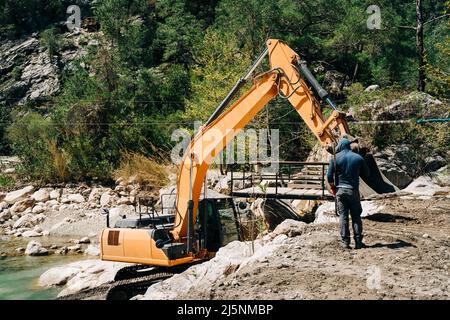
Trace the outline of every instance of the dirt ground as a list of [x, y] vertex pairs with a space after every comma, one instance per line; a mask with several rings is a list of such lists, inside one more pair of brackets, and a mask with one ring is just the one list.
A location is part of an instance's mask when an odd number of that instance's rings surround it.
[[450, 199], [443, 197], [429, 200], [390, 199], [380, 200], [386, 207], [384, 212], [363, 219], [366, 248], [361, 250], [345, 250], [340, 248], [338, 241], [338, 224], [309, 225], [307, 233], [291, 239], [290, 243], [281, 246], [272, 259], [249, 265], [214, 284], [211, 292], [189, 292], [188, 299], [198, 298], [215, 299], [450, 299]]

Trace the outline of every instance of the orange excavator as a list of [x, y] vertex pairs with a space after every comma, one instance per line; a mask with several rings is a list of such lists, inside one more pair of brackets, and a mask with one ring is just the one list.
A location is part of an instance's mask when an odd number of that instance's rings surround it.
[[[283, 41], [275, 39], [268, 39], [266, 48], [245, 75], [240, 79], [204, 125], [193, 138], [184, 155], [178, 175], [174, 214], [153, 216], [146, 218], [118, 220], [115, 227], [109, 227], [103, 230], [100, 237], [101, 255], [102, 260], [133, 263], [137, 265], [118, 273], [115, 280], [120, 284], [108, 289], [108, 298], [128, 298], [135, 294], [155, 281], [184, 270], [191, 265], [211, 258], [224, 243], [220, 221], [223, 217], [220, 205], [227, 201], [202, 198], [202, 190], [208, 168], [214, 159], [244, 126], [249, 123], [264, 106], [275, 97], [280, 96], [287, 99], [322, 145], [332, 153], [337, 141], [341, 136], [351, 134], [344, 113], [337, 110], [333, 102], [308, 69], [305, 62]], [[371, 176], [365, 179], [366, 184], [377, 193], [382, 193], [395, 191], [394, 187], [383, 177], [366, 148], [356, 148], [370, 162]], [[253, 78], [253, 86], [229, 107], [229, 105], [243, 85]], [[270, 70], [253, 76], [255, 70], [267, 55], [269, 59]], [[333, 110], [328, 118], [324, 117], [319, 101], [327, 102]], [[134, 291], [130, 293], [130, 284], [134, 285]]]

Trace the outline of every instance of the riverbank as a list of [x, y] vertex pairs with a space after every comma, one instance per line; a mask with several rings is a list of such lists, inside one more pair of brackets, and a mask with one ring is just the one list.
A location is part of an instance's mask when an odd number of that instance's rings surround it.
[[[39, 286], [38, 281], [41, 274], [47, 270], [57, 266], [77, 261], [81, 259], [86, 259], [86, 257], [80, 256], [56, 256], [39, 257], [21, 256], [12, 256], [0, 258], [0, 300], [51, 300], [56, 298], [61, 289], [57, 287], [46, 288]], [[0, 242], [0, 250], [4, 249], [5, 241]]]

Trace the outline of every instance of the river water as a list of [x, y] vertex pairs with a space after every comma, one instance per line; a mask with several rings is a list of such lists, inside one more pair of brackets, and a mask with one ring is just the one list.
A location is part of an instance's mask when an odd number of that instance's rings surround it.
[[[68, 256], [53, 255], [40, 257], [21, 256], [5, 257], [0, 258], [0, 300], [43, 300], [54, 299], [61, 289], [53, 288], [46, 289], [40, 288], [37, 284], [40, 275], [50, 268], [82, 259], [87, 259], [83, 256]], [[12, 252], [19, 247], [25, 247], [28, 240], [4, 238], [0, 238], [0, 252]], [[46, 241], [42, 238], [37, 240], [44, 245]]]

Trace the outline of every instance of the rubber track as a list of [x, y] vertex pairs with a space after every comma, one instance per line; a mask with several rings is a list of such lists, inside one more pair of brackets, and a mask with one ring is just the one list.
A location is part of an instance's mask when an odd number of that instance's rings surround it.
[[56, 299], [59, 300], [82, 300], [87, 299], [106, 300], [109, 290], [115, 289], [119, 287], [138, 286], [145, 286], [147, 287], [155, 283], [166, 279], [171, 277], [177, 273], [170, 272], [159, 272], [155, 274], [142, 277], [135, 278], [118, 281], [109, 282], [98, 287], [86, 290], [81, 291], [77, 293], [63, 296]]

